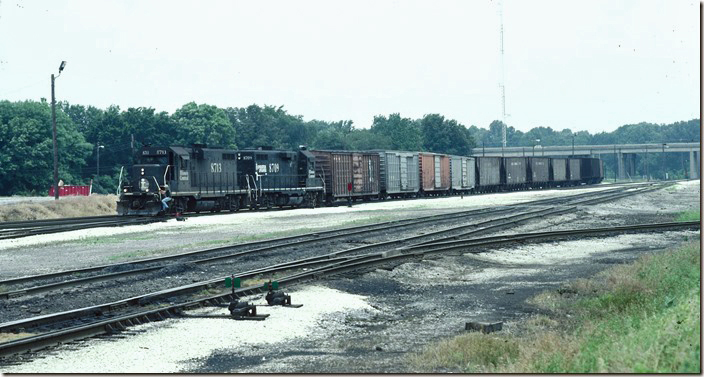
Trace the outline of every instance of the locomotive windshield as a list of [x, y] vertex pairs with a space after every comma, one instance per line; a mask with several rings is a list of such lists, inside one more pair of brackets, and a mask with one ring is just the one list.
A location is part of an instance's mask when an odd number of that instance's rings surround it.
[[141, 156], [140, 161], [141, 164], [155, 164], [164, 165], [168, 164], [168, 157], [166, 156]]

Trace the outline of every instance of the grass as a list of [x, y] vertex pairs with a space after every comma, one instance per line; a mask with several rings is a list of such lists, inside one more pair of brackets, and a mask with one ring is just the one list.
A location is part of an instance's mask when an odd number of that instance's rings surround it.
[[107, 258], [110, 261], [117, 261], [124, 260], [139, 259], [157, 254], [158, 254], [164, 250], [143, 250], [139, 249], [141, 250], [130, 251], [118, 254], [113, 255]]
[[556, 291], [545, 292], [533, 298], [530, 302], [551, 313], [551, 316], [538, 316], [516, 324], [514, 328], [504, 333], [491, 334], [469, 333], [432, 345], [411, 357], [411, 361], [420, 372], [434, 372], [448, 370], [467, 373], [478, 372], [507, 373], [701, 373], [700, 354], [700, 247], [698, 242], [688, 244], [681, 249], [643, 257], [633, 264], [618, 266], [603, 272], [592, 279], [580, 279]]
[[686, 211], [681, 213], [677, 216], [676, 221], [680, 222], [699, 221], [700, 221], [700, 210], [692, 210], [690, 211]]
[[88, 197], [83, 196], [69, 197], [62, 198], [58, 201], [24, 202], [0, 206], [0, 221], [13, 221], [36, 220], [58, 218], [90, 216], [107, 215], [115, 215], [117, 195], [93, 195]]

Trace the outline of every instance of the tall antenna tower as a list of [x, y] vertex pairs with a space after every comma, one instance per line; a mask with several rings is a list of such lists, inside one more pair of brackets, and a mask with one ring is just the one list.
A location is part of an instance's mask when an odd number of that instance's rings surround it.
[[503, 37], [504, 33], [503, 22], [503, 5], [501, 0], [498, 1], [500, 21], [500, 48], [501, 62], [500, 66], [501, 72], [501, 79], [500, 86], [501, 90], [502, 112], [502, 146], [506, 148], [507, 141], [507, 137], [505, 103], [504, 62], [504, 48]]

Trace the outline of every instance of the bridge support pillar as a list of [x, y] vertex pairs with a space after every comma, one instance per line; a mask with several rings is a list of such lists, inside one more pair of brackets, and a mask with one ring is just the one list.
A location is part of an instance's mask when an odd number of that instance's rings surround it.
[[617, 161], [617, 175], [619, 180], [624, 180], [626, 179], [625, 170], [624, 153], [623, 153], [619, 150], [616, 155]]
[[625, 178], [632, 179], [635, 175], [636, 171], [635, 166], [636, 168], [636, 154], [634, 153], [623, 153], [624, 172], [626, 176]]
[[689, 168], [690, 175], [690, 179], [698, 179], [700, 176], [700, 157], [698, 152], [694, 151], [690, 151], [689, 162], [690, 160], [690, 170]]

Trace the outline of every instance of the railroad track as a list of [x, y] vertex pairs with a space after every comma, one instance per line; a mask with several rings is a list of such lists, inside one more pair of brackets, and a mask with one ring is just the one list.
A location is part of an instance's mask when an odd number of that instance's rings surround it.
[[[195, 299], [188, 299], [176, 304], [165, 306], [155, 300], [165, 297], [172, 297], [175, 292], [182, 294], [201, 287], [199, 283], [96, 306], [0, 324], [0, 333], [23, 332], [33, 328], [38, 333], [18, 339], [0, 343], [0, 357], [6, 358], [20, 353], [38, 350], [67, 341], [103, 334], [112, 334], [134, 325], [182, 315], [184, 311], [204, 306], [221, 305], [233, 299], [263, 293], [264, 288], [260, 286], [241, 288], [231, 292], [216, 294]], [[274, 273], [282, 270], [297, 271], [283, 278], [278, 279], [279, 283], [288, 286], [337, 274], [363, 270], [386, 264], [399, 264], [407, 260], [417, 260], [433, 254], [465, 252], [478, 253], [517, 243], [532, 243], [590, 237], [597, 237], [636, 232], [654, 232], [684, 229], [700, 229], [700, 222], [647, 224], [591, 229], [580, 229], [495, 236], [467, 239], [438, 239], [385, 251], [351, 256], [343, 253], [293, 262], [285, 266], [274, 266], [237, 275], [241, 277]], [[224, 279], [214, 279], [208, 282], [214, 286]]]
[[42, 235], [77, 230], [101, 227], [107, 227], [146, 224], [166, 220], [161, 218], [132, 217], [116, 216], [100, 216], [54, 219], [25, 221], [5, 222], [0, 222], [0, 240], [12, 239], [36, 235]]
[[[38, 220], [5, 222], [0, 222], [0, 240], [13, 239], [36, 235], [40, 235], [100, 227], [148, 224], [149, 223], [168, 220], [170, 218], [164, 217], [130, 217], [113, 215], [115, 216], [97, 216], [69, 218]], [[654, 182], [647, 182], [645, 183], [623, 183], [609, 184], [608, 188], [631, 188], [658, 184]], [[549, 188], [551, 190], [572, 190], [596, 186], [567, 186], [569, 187]], [[210, 213], [206, 214], [189, 214], [185, 217], [196, 217], [218, 215], [218, 213]], [[485, 195], [493, 193], [482, 193], [474, 195]], [[397, 199], [386, 199], [388, 201]]]
[[[489, 215], [494, 216], [509, 212], [519, 212], [511, 215], [448, 228], [444, 230], [359, 247], [352, 249], [361, 251], [424, 239], [430, 239], [452, 233], [459, 234], [465, 229], [474, 228], [469, 234], [475, 235], [549, 215], [554, 215], [576, 211], [578, 205], [593, 204], [659, 188], [655, 186], [639, 188], [633, 191], [623, 188], [581, 194], [558, 198], [538, 200], [500, 208], [461, 211], [448, 214], [427, 216], [413, 219], [389, 221], [380, 223], [311, 233], [300, 235], [214, 248], [123, 263], [112, 264], [52, 273], [8, 279], [0, 281], [0, 299], [8, 299], [70, 287], [105, 281], [152, 272], [164, 268], [164, 262], [207, 264], [275, 250], [332, 241], [357, 235], [367, 235], [372, 232], [387, 232], [394, 229], [422, 226], [433, 223]], [[536, 211], [525, 211], [534, 206], [554, 206]], [[569, 207], [561, 207], [567, 203], [571, 203]]]

